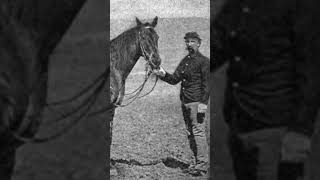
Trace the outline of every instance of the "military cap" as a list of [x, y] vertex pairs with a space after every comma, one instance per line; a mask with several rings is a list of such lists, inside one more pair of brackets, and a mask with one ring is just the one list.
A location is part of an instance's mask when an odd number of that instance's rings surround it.
[[195, 38], [199, 40], [200, 42], [201, 40], [201, 39], [197, 32], [187, 32], [185, 35], [184, 39], [191, 38]]

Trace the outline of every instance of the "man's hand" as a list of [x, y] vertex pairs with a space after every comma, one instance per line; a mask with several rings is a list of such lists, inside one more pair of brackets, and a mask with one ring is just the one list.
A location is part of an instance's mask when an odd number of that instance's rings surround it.
[[283, 161], [296, 162], [304, 162], [307, 158], [309, 154], [311, 147], [311, 142], [310, 137], [308, 137], [302, 134], [294, 132], [287, 132], [282, 141], [282, 153], [281, 151]]
[[166, 73], [164, 69], [160, 66], [160, 69], [154, 69], [153, 72], [155, 74], [158, 76], [164, 77]]
[[200, 103], [198, 106], [198, 113], [205, 113], [207, 109], [207, 105], [206, 104]]

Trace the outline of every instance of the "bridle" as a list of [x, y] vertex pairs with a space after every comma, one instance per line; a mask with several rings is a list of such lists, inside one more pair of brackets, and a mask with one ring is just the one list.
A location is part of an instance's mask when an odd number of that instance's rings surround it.
[[[157, 75], [156, 78], [156, 79], [154, 84], [150, 91], [145, 94], [141, 96], [140, 95], [145, 85], [149, 78], [152, 73], [152, 68], [157, 66], [152, 62], [151, 58], [153, 57], [153, 52], [150, 54], [148, 54], [144, 46], [141, 42], [142, 38], [141, 37], [141, 31], [139, 31], [138, 34], [138, 40], [140, 49], [142, 53], [142, 55], [146, 62], [145, 74], [143, 83], [136, 89], [132, 92], [124, 95], [130, 95], [134, 94], [134, 95], [128, 98], [129, 102], [125, 104], [117, 104], [113, 103], [114, 106], [117, 107], [125, 107], [134, 102], [136, 99], [144, 97], [149, 94], [153, 91], [157, 83], [158, 79]], [[122, 85], [120, 89], [120, 92], [124, 87], [124, 85]], [[152, 28], [154, 27], [148, 26], [144, 27], [145, 28]]]
[[[142, 52], [142, 54], [144, 58], [151, 67], [156, 67], [156, 66], [152, 61], [151, 59], [153, 55], [153, 51], [148, 57], [147, 54], [147, 53], [145, 49], [145, 48], [141, 42], [142, 42], [141, 39], [142, 39], [141, 36], [141, 31], [139, 31], [138, 35], [139, 45]], [[147, 26], [145, 27], [143, 28], [152, 28], [154, 27]]]

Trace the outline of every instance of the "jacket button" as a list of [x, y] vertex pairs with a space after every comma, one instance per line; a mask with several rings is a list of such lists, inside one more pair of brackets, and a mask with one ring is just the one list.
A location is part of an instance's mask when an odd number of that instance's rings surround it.
[[185, 65], [188, 66], [188, 64]]
[[183, 81], [186, 81], [184, 78]]
[[181, 71], [181, 73], [184, 73], [184, 71]]
[[251, 12], [250, 11], [250, 8], [246, 6], [242, 8], [242, 12], [247, 13]]
[[237, 34], [237, 32], [233, 30], [230, 32], [230, 36], [233, 37], [235, 37]]
[[239, 83], [238, 82], [234, 82], [233, 81], [232, 86], [236, 88], [239, 87]]
[[238, 62], [241, 60], [241, 57], [239, 56], [235, 56], [234, 59], [237, 63]]

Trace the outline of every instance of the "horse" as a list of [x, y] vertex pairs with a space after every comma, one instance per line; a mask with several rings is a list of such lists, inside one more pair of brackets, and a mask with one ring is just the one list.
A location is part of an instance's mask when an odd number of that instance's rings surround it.
[[125, 87], [125, 83], [126, 79], [136, 63], [141, 56], [146, 60], [148, 65], [153, 69], [158, 69], [161, 63], [161, 60], [158, 51], [158, 39], [159, 37], [154, 29], [157, 25], [158, 17], [155, 17], [151, 23], [143, 23], [136, 17], [136, 26], [126, 31], [119, 35], [111, 41], [110, 46], [110, 104], [113, 105], [109, 119], [110, 121], [110, 131], [108, 146], [110, 153], [110, 149], [112, 140], [112, 127], [113, 117], [115, 112], [115, 108], [121, 106], [124, 97]]
[[47, 94], [48, 72], [49, 56], [57, 45], [71, 24], [76, 15], [84, 4], [86, 0], [62, 0], [58, 1], [52, 0], [44, 0], [40, 1], [0, 1], [0, 12], [0, 180], [11, 180], [15, 163], [15, 153], [17, 149], [26, 143], [14, 135], [18, 135], [27, 138], [32, 138], [36, 133], [41, 123], [41, 118], [46, 102]]
[[155, 17], [152, 23], [142, 23], [137, 17], [136, 20], [137, 26], [126, 31], [121, 34], [111, 41], [110, 48], [110, 72], [111, 70], [110, 79], [111, 103], [118, 105], [122, 103], [124, 95], [125, 89], [125, 81], [129, 74], [140, 57], [144, 57], [147, 62], [151, 67], [153, 69], [158, 68], [161, 62], [160, 57], [158, 53], [158, 39], [159, 37], [154, 29], [157, 24], [158, 17]]

